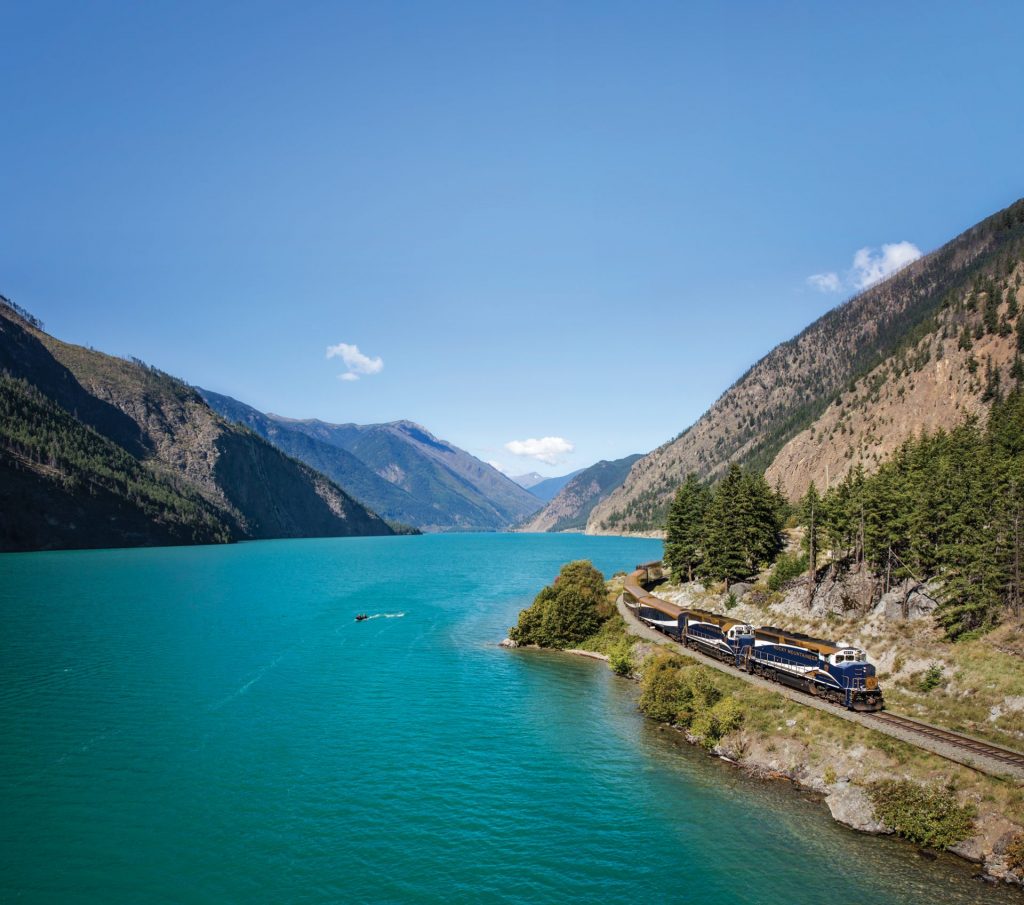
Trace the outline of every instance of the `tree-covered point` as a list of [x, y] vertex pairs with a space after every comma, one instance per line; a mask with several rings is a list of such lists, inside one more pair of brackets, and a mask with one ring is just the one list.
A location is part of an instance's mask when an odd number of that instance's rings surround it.
[[691, 580], [696, 577], [729, 582], [748, 577], [771, 563], [781, 548], [781, 530], [789, 507], [781, 493], [772, 490], [761, 475], [732, 464], [724, 477], [712, 490], [706, 487], [691, 473], [677, 492], [669, 511], [664, 549], [665, 564], [675, 580]]
[[575, 645], [594, 634], [613, 612], [614, 605], [610, 602], [603, 575], [587, 560], [579, 560], [565, 564], [553, 583], [540, 591], [531, 606], [521, 611], [517, 625], [510, 629], [509, 637], [520, 644], [533, 644], [543, 647], [566, 648]]

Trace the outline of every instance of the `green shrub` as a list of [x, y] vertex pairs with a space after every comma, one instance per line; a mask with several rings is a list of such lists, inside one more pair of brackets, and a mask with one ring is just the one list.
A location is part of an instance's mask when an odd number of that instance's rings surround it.
[[872, 784], [869, 788], [869, 795], [874, 805], [876, 818], [890, 827], [899, 835], [921, 846], [939, 849], [947, 847], [968, 838], [974, 830], [974, 812], [972, 808], [960, 805], [953, 793], [945, 789], [923, 786], [908, 780], [887, 780]]
[[788, 582], [808, 571], [808, 558], [807, 554], [798, 555], [783, 553], [777, 559], [768, 580], [769, 590], [778, 591]]
[[670, 723], [675, 722], [683, 702], [682, 662], [680, 658], [666, 655], [657, 655], [645, 664], [642, 681], [642, 691], [638, 706], [644, 714], [657, 721]]
[[942, 666], [938, 663], [932, 663], [921, 679], [918, 684], [918, 688], [922, 693], [927, 693], [943, 684], [944, 684]]
[[703, 745], [708, 748], [712, 748], [727, 734], [740, 726], [744, 720], [745, 712], [741, 704], [729, 695], [721, 698], [709, 709], [696, 713], [690, 725], [690, 732], [701, 737]]
[[520, 613], [518, 624], [510, 630], [509, 637], [519, 643], [561, 648], [570, 647], [593, 635], [608, 618], [611, 612], [603, 576], [589, 561], [579, 560], [564, 565], [554, 583], [541, 590], [530, 607]]
[[652, 719], [685, 727], [694, 735], [699, 736], [706, 747], [712, 747], [729, 732], [739, 727], [744, 720], [745, 712], [741, 704], [730, 696], [724, 696], [715, 683], [712, 672], [701, 665], [687, 665], [681, 658], [668, 655], [657, 655], [645, 664], [639, 709]]
[[725, 609], [730, 610], [736, 607], [738, 603], [737, 597], [734, 593], [730, 592], [727, 597], [725, 603]]
[[621, 676], [628, 676], [633, 672], [632, 645], [627, 642], [619, 645], [611, 649], [608, 654], [610, 667], [615, 674]]
[[836, 783], [837, 779], [837, 774], [833, 766], [829, 765], [824, 769], [823, 779], [826, 785], [832, 785]]

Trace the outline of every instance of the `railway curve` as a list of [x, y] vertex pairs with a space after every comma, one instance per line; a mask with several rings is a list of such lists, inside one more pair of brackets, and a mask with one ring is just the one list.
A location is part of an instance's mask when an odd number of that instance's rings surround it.
[[[854, 712], [830, 703], [823, 699], [751, 674], [680, 643], [642, 621], [622, 595], [617, 602], [617, 608], [632, 633], [720, 671], [779, 694], [805, 706], [816, 708], [852, 722], [856, 722], [952, 761], [990, 775], [1024, 780], [1024, 754], [885, 710], [877, 712]], [[656, 597], [641, 584], [645, 573], [638, 571], [627, 576], [624, 588], [635, 600], [651, 597], [668, 607], [674, 606]]]

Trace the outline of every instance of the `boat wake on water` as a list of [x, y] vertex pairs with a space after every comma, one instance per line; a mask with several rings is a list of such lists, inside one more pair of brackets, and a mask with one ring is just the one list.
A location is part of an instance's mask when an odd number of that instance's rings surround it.
[[368, 615], [366, 614], [361, 614], [356, 616], [356, 621], [366, 621], [381, 618], [400, 618], [406, 615], [403, 611], [398, 613], [380, 613]]

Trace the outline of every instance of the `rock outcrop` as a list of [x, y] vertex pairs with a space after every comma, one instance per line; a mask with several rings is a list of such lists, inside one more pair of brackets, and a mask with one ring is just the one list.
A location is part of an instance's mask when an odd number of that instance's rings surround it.
[[858, 831], [876, 835], [891, 834], [893, 830], [875, 817], [874, 806], [870, 798], [864, 789], [847, 781], [837, 782], [825, 798], [825, 802], [833, 818], [838, 822]]

